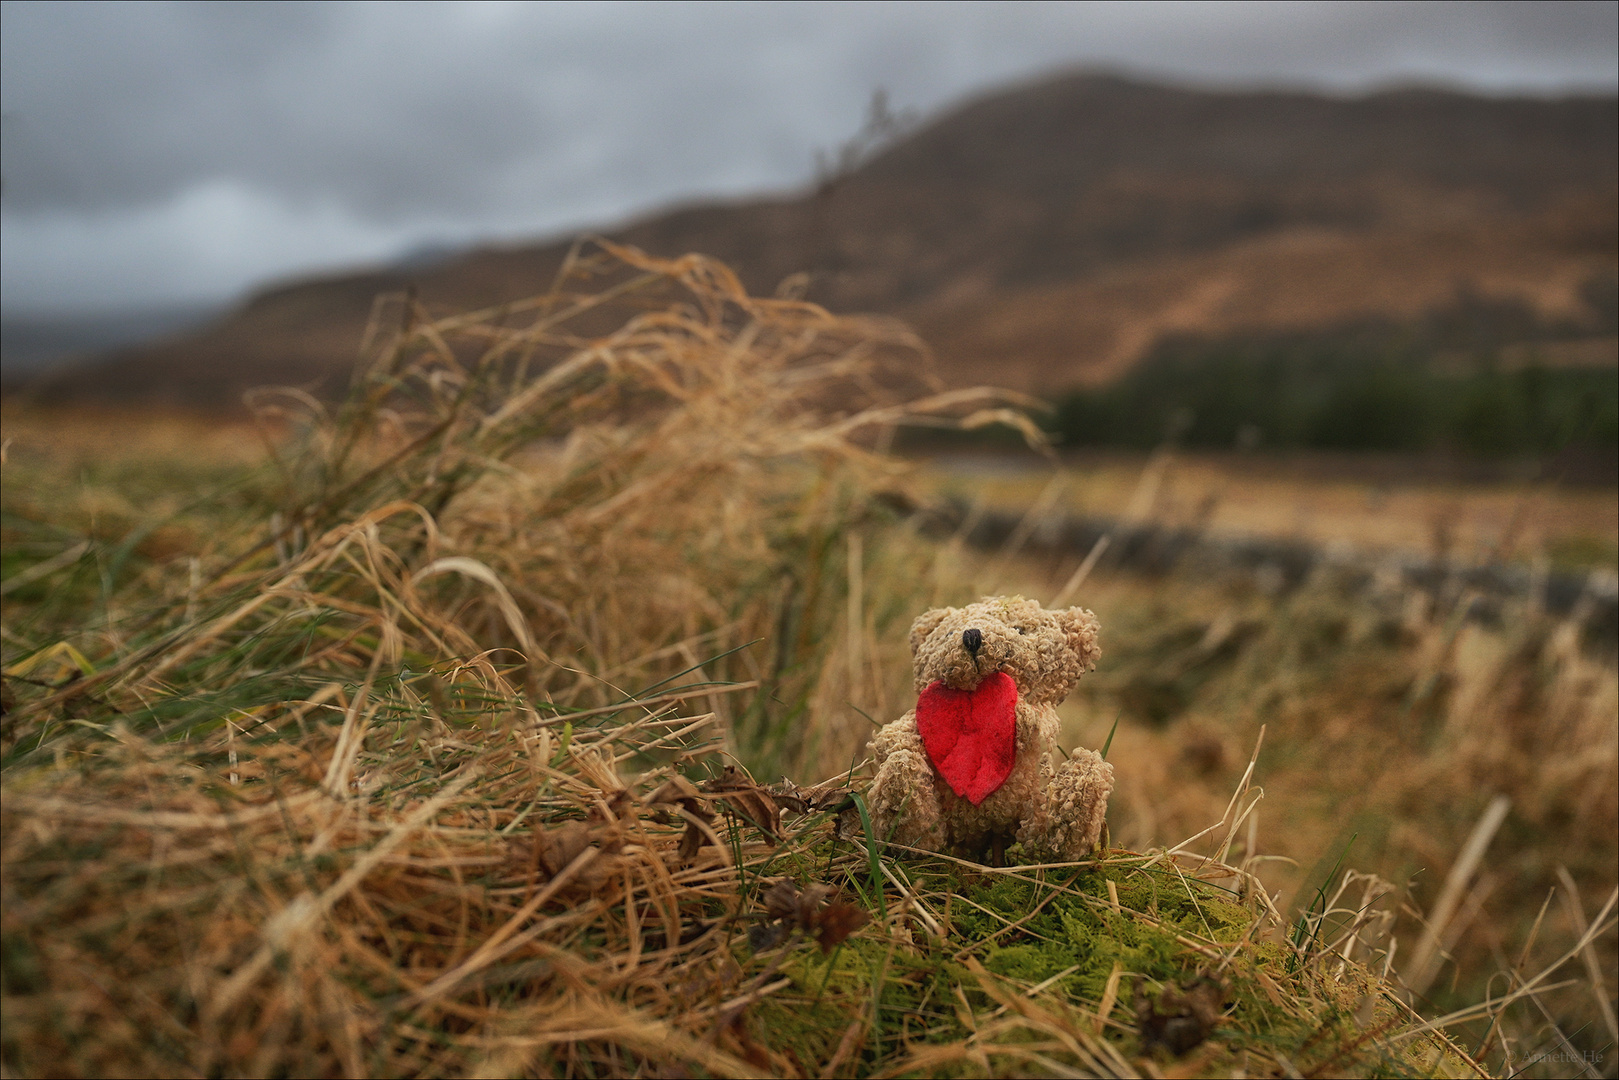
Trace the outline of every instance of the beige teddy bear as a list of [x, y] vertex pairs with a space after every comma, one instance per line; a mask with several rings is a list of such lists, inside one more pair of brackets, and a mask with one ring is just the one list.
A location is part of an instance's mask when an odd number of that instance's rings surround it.
[[963, 608], [932, 609], [915, 620], [910, 633], [919, 706], [881, 729], [871, 744], [878, 770], [868, 796], [877, 837], [894, 843], [981, 858], [987, 851], [996, 862], [1014, 839], [1033, 860], [1074, 861], [1087, 858], [1099, 842], [1113, 785], [1113, 768], [1092, 750], [1078, 749], [1056, 766], [1052, 756], [1059, 725], [1056, 708], [1100, 655], [1097, 621], [1091, 612], [1077, 607], [1052, 612], [1023, 597], [987, 597]]

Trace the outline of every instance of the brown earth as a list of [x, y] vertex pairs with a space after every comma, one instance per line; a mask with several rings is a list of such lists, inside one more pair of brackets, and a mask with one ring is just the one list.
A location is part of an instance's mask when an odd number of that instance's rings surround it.
[[[751, 291], [769, 293], [795, 274], [808, 297], [839, 311], [879, 311], [908, 319], [934, 347], [948, 383], [991, 382], [1044, 395], [1106, 380], [1139, 359], [1166, 335], [1279, 333], [1380, 320], [1399, 324], [1480, 300], [1524, 308], [1586, 363], [1616, 363], [1609, 295], [1619, 264], [1619, 104], [1615, 98], [1503, 99], [1413, 89], [1347, 99], [1301, 93], [1199, 91], [1073, 74], [1005, 91], [968, 104], [796, 198], [686, 207], [611, 231], [612, 238], [661, 254], [708, 252], [736, 268]], [[45, 400], [116, 400], [228, 406], [248, 385], [310, 384], [329, 397], [344, 387], [376, 295], [413, 286], [431, 311], [493, 305], [546, 290], [569, 245], [554, 243], [475, 250], [432, 267], [306, 280], [267, 290], [199, 334], [110, 355], [34, 389]]]

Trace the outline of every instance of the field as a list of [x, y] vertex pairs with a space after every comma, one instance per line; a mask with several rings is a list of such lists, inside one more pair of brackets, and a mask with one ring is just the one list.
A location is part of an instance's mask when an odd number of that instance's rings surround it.
[[[258, 423], [7, 410], [4, 417], [3, 1001], [0, 1048], [6, 1075], [1444, 1075], [1613, 1073], [1619, 838], [1619, 691], [1608, 646], [1528, 601], [1476, 622], [1456, 597], [1390, 584], [1368, 593], [1324, 570], [1285, 590], [1183, 569], [1160, 575], [1008, 542], [987, 550], [925, 524], [940, 498], [1360, 545], [1562, 565], [1612, 576], [1615, 494], [1532, 484], [1370, 482], [1234, 458], [1077, 458], [1039, 468], [901, 459], [883, 451], [901, 425], [1038, 430], [994, 391], [939, 393], [918, 376], [926, 352], [902, 327], [744, 295], [722, 265], [611, 250], [579, 260], [553, 291], [527, 304], [432, 320], [404, 300], [379, 312], [354, 392], [335, 410], [293, 390], [257, 398]], [[906, 627], [921, 610], [991, 591], [1074, 597], [1102, 620], [1104, 660], [1063, 707], [1065, 745], [1105, 746], [1119, 774], [1107, 846], [1083, 864], [986, 866], [885, 847], [864, 823], [865, 739], [911, 704]]]
[[1619, 569], [1619, 493], [1611, 486], [1575, 485], [1534, 477], [1476, 480], [1456, 477], [1454, 463], [1388, 455], [1358, 459], [1352, 455], [1274, 456], [1186, 453], [1163, 456], [1094, 453], [1066, 456], [1058, 467], [1034, 455], [942, 456], [928, 461], [918, 479], [938, 494], [1018, 512], [1046, 498], [1053, 512], [1118, 520], [1149, 520], [1172, 526], [1195, 524], [1217, 536], [1280, 538], [1367, 554], [1406, 553], [1442, 555], [1467, 563], [1495, 560], [1530, 564], [1540, 559], [1568, 567]]

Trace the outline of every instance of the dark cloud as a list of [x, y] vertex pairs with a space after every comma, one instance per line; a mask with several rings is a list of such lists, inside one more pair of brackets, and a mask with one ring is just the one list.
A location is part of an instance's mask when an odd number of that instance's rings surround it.
[[794, 186], [810, 178], [814, 153], [851, 133], [874, 86], [885, 86], [898, 104], [933, 112], [975, 91], [1061, 66], [1098, 65], [1190, 82], [1303, 84], [1346, 90], [1415, 77], [1492, 90], [1613, 89], [1619, 7], [1610, 3], [718, 4], [555, 4], [29, 3], [0, 4], [6, 301], [37, 303], [78, 279], [87, 294], [118, 287], [140, 264], [140, 252], [103, 250], [103, 265], [75, 271], [71, 261], [103, 241], [151, 247], [152, 270], [126, 282], [126, 299], [167, 281], [174, 295], [239, 287], [265, 273], [365, 257], [422, 239], [524, 234], [615, 218], [670, 200]]

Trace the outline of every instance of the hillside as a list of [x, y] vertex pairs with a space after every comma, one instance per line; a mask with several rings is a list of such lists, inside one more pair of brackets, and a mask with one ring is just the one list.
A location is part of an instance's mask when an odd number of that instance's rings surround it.
[[[1406, 89], [1356, 98], [1277, 92], [1206, 92], [1094, 75], [1070, 75], [1007, 90], [964, 105], [799, 197], [686, 207], [607, 231], [609, 236], [657, 254], [709, 252], [737, 268], [749, 290], [765, 293], [802, 271], [807, 297], [838, 311], [876, 311], [906, 318], [932, 344], [949, 383], [991, 381], [1046, 395], [1109, 380], [1170, 336], [1280, 333], [1377, 321], [1399, 325], [1490, 303], [1524, 312], [1522, 340], [1581, 342], [1574, 355], [1612, 364], [1611, 296], [1619, 234], [1619, 109], [1614, 98], [1505, 99]], [[569, 245], [560, 242], [473, 251], [431, 266], [300, 281], [265, 291], [199, 334], [105, 356], [38, 389], [46, 399], [158, 399], [195, 404], [230, 404], [245, 386], [269, 382], [316, 384], [329, 396], [343, 387], [375, 295], [413, 285], [430, 310], [474, 309], [545, 289]]]

